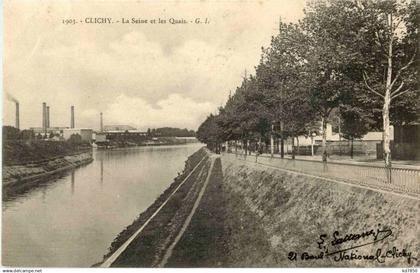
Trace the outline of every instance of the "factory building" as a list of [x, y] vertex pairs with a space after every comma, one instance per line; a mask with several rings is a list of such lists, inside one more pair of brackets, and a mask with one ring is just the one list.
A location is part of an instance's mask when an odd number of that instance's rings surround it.
[[[117, 132], [132, 131], [137, 129], [133, 127], [128, 125], [105, 125], [105, 127], [102, 123], [102, 131], [109, 132]], [[102, 116], [101, 117], [102, 119]]]
[[55, 134], [62, 135], [64, 129], [68, 129], [70, 127], [53, 127], [45, 128], [45, 129], [41, 127], [30, 127], [30, 131], [31, 130], [36, 134], [34, 135], [43, 134], [46, 132], [48, 134], [52, 133]]
[[77, 135], [77, 134], [81, 136], [82, 141], [87, 142], [92, 142], [92, 138], [93, 130], [88, 128], [67, 128], [69, 129], [64, 129], [62, 135], [64, 139], [64, 140], [68, 140], [73, 135]]

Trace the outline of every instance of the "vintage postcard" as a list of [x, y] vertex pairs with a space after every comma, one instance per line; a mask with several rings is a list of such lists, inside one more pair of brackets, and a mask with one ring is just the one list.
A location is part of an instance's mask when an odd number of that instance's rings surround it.
[[40, 272], [49, 268], [193, 268], [378, 268], [402, 268], [402, 272], [416, 272], [420, 262], [420, 152], [419, 30], [420, 3], [414, 0], [255, 0], [241, 1], [27, 0], [5, 0], [3, 4], [3, 67], [1, 264], [4, 272], [33, 267]]

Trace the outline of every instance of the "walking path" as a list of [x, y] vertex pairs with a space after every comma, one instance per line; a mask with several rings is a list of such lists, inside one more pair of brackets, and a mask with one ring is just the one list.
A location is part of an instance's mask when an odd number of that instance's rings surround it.
[[200, 161], [189, 174], [177, 187], [171, 194], [167, 199], [153, 214], [128, 240], [122, 245], [109, 257], [102, 263], [100, 267], [106, 268], [111, 266], [117, 259], [127, 248], [130, 244], [143, 230], [149, 223], [161, 210], [171, 198], [188, 179], [200, 165], [206, 158], [207, 157], [203, 157]]
[[414, 197], [417, 199], [420, 197], [420, 169], [410, 168], [397, 168], [387, 169], [382, 166], [378, 166], [369, 164], [358, 164], [339, 162], [330, 162], [325, 165], [322, 161], [306, 160], [292, 160], [288, 158], [282, 159], [278, 157], [271, 158], [270, 156], [264, 155], [258, 157], [254, 156], [247, 156], [231, 154], [224, 155], [238, 159], [278, 168], [279, 169], [321, 177], [352, 184], [388, 192], [393, 192], [404, 195]]
[[[373, 158], [361, 157], [355, 157], [352, 159], [347, 156], [341, 156], [331, 155], [327, 161], [333, 163], [341, 163], [359, 165], [365, 165], [379, 167], [384, 167], [384, 162], [381, 160]], [[420, 170], [420, 161], [410, 160], [392, 160], [392, 167], [396, 168], [400, 168]], [[312, 156], [296, 155], [295, 159], [301, 160], [316, 161], [322, 161], [322, 156], [318, 155]], [[267, 153], [264, 153], [258, 156], [261, 157], [271, 157], [271, 154]], [[292, 156], [289, 154], [285, 154], [284, 157], [286, 159], [292, 159]], [[281, 158], [280, 154], [274, 154], [273, 157], [276, 158]], [[238, 149], [238, 155], [243, 154], [243, 151]], [[250, 155], [256, 157], [254, 152]], [[233, 150], [231, 154], [236, 154]]]
[[214, 165], [214, 161], [217, 156], [213, 155], [211, 157], [211, 163], [208, 174], [206, 178], [205, 182], [201, 189], [197, 198], [190, 213], [186, 219], [180, 231], [172, 243], [166, 251], [166, 252], [160, 264], [159, 263], [159, 267], [164, 267], [167, 263], [169, 258], [170, 258], [175, 247], [181, 238], [188, 227], [194, 214], [200, 203], [205, 191], [210, 179]]

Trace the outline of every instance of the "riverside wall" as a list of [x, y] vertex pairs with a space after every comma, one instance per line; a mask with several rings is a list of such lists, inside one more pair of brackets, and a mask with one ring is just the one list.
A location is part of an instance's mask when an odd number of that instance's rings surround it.
[[[216, 156], [206, 152], [208, 159], [199, 167], [175, 196], [135, 239], [112, 265], [114, 267], [154, 267], [158, 266], [173, 267], [407, 267], [419, 266], [420, 255], [420, 201], [414, 198], [369, 189], [288, 172], [240, 160], [228, 155]], [[191, 169], [205, 153], [203, 150], [187, 160], [185, 172], [161, 195], [156, 202], [115, 239], [106, 258], [145, 222], [179, 182]], [[206, 176], [209, 182], [189, 224], [173, 246], [173, 242], [196, 199], [196, 193], [203, 184]], [[172, 244], [171, 256], [165, 255]], [[164, 265], [161, 261], [166, 256]]]
[[89, 163], [93, 161], [92, 151], [82, 153], [73, 155], [67, 155], [50, 160], [38, 163], [20, 165], [4, 166], [2, 168], [2, 175], [3, 197], [7, 197], [8, 194], [20, 188], [32, 185], [36, 185], [36, 182], [50, 176], [54, 175], [63, 171], [78, 167]]

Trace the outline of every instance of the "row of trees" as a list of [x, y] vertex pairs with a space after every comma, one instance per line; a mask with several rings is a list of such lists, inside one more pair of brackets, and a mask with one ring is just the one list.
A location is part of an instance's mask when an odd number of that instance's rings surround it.
[[279, 34], [272, 38], [271, 45], [267, 48], [262, 48], [262, 54], [254, 75], [245, 76], [242, 83], [219, 110], [218, 114], [209, 116], [200, 126], [197, 132], [198, 139], [212, 147], [218, 147], [223, 141], [241, 141], [246, 150], [251, 142], [270, 142], [273, 151], [273, 139], [280, 138], [281, 155], [284, 155], [283, 143], [285, 138], [311, 134], [321, 127], [323, 134], [322, 148], [324, 161], [326, 161], [326, 130], [327, 122], [336, 117], [340, 117], [343, 136], [350, 140], [361, 137], [370, 130], [383, 130], [385, 166], [391, 167], [390, 140], [390, 124], [399, 125], [419, 120], [420, 104], [418, 73], [419, 63], [418, 58], [420, 6], [416, 1], [392, 0], [384, 1], [362, 0], [328, 0], [310, 2], [305, 11], [304, 18], [297, 23], [279, 23]]
[[160, 128], [152, 129], [148, 128], [147, 132], [147, 136], [152, 137], [160, 137], [158, 136], [165, 137], [195, 137], [195, 133], [193, 130], [189, 130], [185, 128], [183, 129], [179, 128], [167, 127], [164, 127]]

